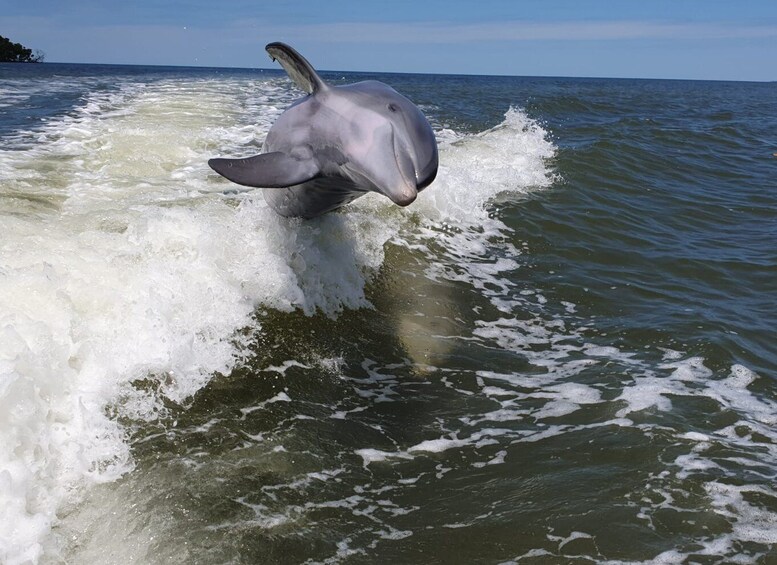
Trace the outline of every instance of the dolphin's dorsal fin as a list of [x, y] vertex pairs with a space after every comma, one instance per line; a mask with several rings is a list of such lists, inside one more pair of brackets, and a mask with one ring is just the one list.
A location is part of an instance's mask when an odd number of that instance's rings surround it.
[[265, 49], [273, 60], [279, 61], [289, 76], [298, 87], [310, 94], [314, 94], [320, 90], [327, 88], [326, 84], [318, 75], [308, 61], [293, 48], [281, 42], [275, 42], [266, 45]]

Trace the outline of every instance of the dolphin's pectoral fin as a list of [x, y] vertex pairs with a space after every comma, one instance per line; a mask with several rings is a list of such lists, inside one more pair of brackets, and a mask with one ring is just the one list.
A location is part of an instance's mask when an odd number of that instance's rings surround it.
[[319, 90], [326, 88], [326, 84], [319, 76], [307, 60], [295, 50], [292, 47], [280, 42], [269, 43], [265, 48], [273, 60], [279, 61], [289, 76], [298, 87], [309, 94], [313, 94]]
[[319, 167], [313, 159], [298, 159], [281, 152], [273, 152], [258, 155], [249, 158], [237, 159], [214, 158], [208, 161], [209, 166], [215, 171], [232, 182], [245, 186], [267, 188], [282, 188], [302, 183], [311, 180], [320, 173]]

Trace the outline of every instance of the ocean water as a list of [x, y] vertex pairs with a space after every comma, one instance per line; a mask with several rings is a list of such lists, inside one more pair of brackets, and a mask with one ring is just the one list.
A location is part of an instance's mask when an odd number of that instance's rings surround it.
[[281, 71], [45, 65], [0, 65], [0, 559], [1, 563], [777, 563], [777, 91], [772, 84], [745, 83], [323, 73], [335, 84], [377, 77], [413, 99], [430, 119], [441, 146], [439, 178], [406, 210], [374, 194], [315, 221], [278, 218], [257, 193], [237, 194], [205, 164], [210, 156], [255, 154], [274, 120], [299, 94]]

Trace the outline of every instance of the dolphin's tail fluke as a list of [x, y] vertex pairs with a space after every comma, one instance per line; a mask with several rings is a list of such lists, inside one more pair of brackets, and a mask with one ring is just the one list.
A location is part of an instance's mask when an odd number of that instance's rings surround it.
[[281, 42], [273, 42], [264, 47], [272, 59], [279, 61], [289, 76], [298, 87], [309, 94], [314, 94], [320, 90], [328, 88], [326, 84], [318, 75], [308, 61], [293, 48]]

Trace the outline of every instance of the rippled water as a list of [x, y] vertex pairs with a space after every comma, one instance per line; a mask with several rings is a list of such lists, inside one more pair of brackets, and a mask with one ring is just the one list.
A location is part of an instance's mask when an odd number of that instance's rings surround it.
[[326, 74], [335, 83], [378, 77], [412, 98], [429, 117], [441, 143], [439, 179], [407, 210], [371, 194], [335, 214], [307, 222], [276, 217], [258, 194], [224, 195], [229, 186], [206, 167], [209, 156], [255, 154], [276, 117], [299, 95], [281, 72], [47, 65], [0, 65], [0, 541], [0, 562], [131, 563], [663, 563], [772, 562], [777, 542], [777, 244], [777, 94], [769, 84], [401, 75]]

